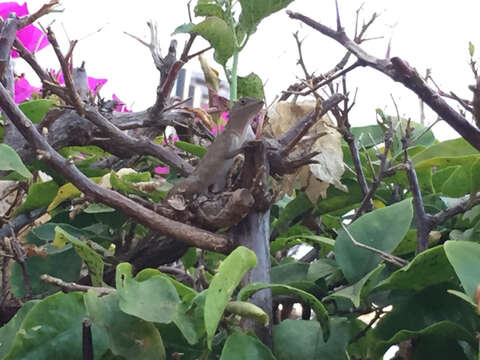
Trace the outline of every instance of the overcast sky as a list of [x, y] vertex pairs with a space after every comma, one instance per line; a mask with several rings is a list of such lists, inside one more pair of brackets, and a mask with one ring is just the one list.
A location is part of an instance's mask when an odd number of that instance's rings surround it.
[[[89, 75], [109, 79], [101, 94], [106, 97], [114, 92], [135, 110], [141, 110], [153, 104], [158, 75], [147, 48], [123, 34], [123, 30], [148, 40], [147, 19], [158, 23], [161, 44], [165, 50], [170, 40], [170, 35], [177, 26], [188, 21], [187, 0], [138, 0], [134, 2], [123, 0], [62, 0], [64, 12], [42, 19], [41, 24], [47, 26], [54, 17], [55, 22], [52, 26], [58, 37], [66, 45], [66, 39], [80, 39], [74, 54], [75, 66], [85, 60]], [[480, 55], [480, 33], [477, 19], [480, 12], [480, 1], [474, 0], [441, 1], [427, 0], [365, 0], [339, 0], [343, 24], [349, 34], [353, 37], [355, 10], [365, 1], [360, 19], [369, 18], [374, 11], [382, 13], [380, 17], [367, 33], [369, 37], [383, 36], [385, 38], [368, 42], [363, 45], [366, 50], [379, 57], [385, 56], [389, 39], [392, 39], [391, 56], [399, 56], [406, 60], [422, 74], [430, 67], [435, 80], [446, 91], [453, 91], [462, 96], [470, 98], [471, 94], [467, 87], [474, 82], [469, 66], [468, 42], [472, 41], [477, 47]], [[263, 21], [240, 56], [239, 75], [246, 75], [254, 70], [265, 82], [267, 101], [271, 101], [303, 73], [296, 63], [298, 56], [293, 35], [298, 29], [300, 37], [304, 39], [304, 57], [308, 69], [318, 74], [332, 68], [343, 57], [344, 51], [340, 45], [295, 20], [290, 20], [283, 10]], [[394, 110], [390, 94], [396, 99], [401, 114], [418, 121], [419, 109], [418, 99], [410, 92], [374, 70], [362, 67], [349, 75], [348, 82], [352, 92], [358, 87], [357, 105], [352, 114], [352, 122], [355, 127], [375, 122], [375, 108], [379, 107], [393, 114]], [[333, 27], [335, 23], [334, 0], [296, 0], [288, 7]], [[38, 60], [45, 66], [58, 68], [51, 47], [38, 53]], [[447, 125], [435, 125], [434, 132], [441, 138], [458, 137]], [[30, 12], [35, 11], [44, 1], [27, 1]], [[180, 53], [187, 35], [177, 35]], [[199, 68], [198, 60], [193, 60], [185, 66], [191, 69]], [[427, 112], [427, 123], [436, 119], [435, 113]], [[206, 44], [198, 41], [194, 49], [201, 49]], [[16, 69], [24, 71], [20, 61]], [[212, 62], [213, 67], [221, 68]]]

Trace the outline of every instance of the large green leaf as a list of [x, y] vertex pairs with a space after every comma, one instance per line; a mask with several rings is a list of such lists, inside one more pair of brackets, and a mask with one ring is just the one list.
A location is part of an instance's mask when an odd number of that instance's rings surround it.
[[445, 342], [451, 344], [459, 340], [464, 340], [476, 347], [477, 342], [475, 335], [480, 324], [479, 317], [475, 313], [475, 309], [469, 304], [447, 292], [448, 287], [442, 284], [429, 287], [421, 291], [412, 293], [404, 293], [403, 296], [393, 301], [393, 309], [378, 323], [373, 332], [376, 339], [374, 353], [377, 357], [383, 354], [391, 345], [410, 338], [415, 338], [417, 343], [421, 343], [424, 337], [432, 335], [440, 342]]
[[475, 298], [475, 290], [480, 284], [480, 268], [479, 264], [480, 254], [480, 244], [466, 241], [447, 241], [444, 245], [446, 255], [461, 282], [466, 293], [473, 299]]
[[[48, 297], [39, 302], [28, 312], [15, 337], [12, 348], [4, 360], [20, 359], [25, 360], [40, 360], [61, 359], [82, 360], [82, 322], [86, 315], [85, 307], [83, 301], [83, 293], [73, 292], [68, 294], [58, 293]], [[92, 336], [95, 358], [99, 359], [107, 348], [107, 337], [104, 330], [92, 325]]]
[[353, 305], [357, 308], [360, 306], [361, 300], [365, 298], [370, 292], [375, 284], [376, 280], [382, 271], [385, 267], [385, 265], [381, 264], [354, 284], [333, 293], [323, 300], [340, 298], [343, 299], [347, 299], [351, 301]]
[[181, 301], [174, 287], [170, 281], [160, 276], [154, 276], [146, 280], [139, 282], [133, 279], [129, 279], [125, 282], [125, 286], [118, 289], [119, 302], [119, 306], [122, 311], [126, 313], [137, 317], [147, 321], [163, 323], [170, 323], [174, 318], [177, 304]]
[[191, 32], [197, 33], [210, 42], [215, 51], [214, 57], [217, 62], [222, 65], [225, 65], [229, 58], [233, 55], [235, 46], [233, 31], [223, 19], [214, 16], [210, 16], [200, 23], [195, 25], [191, 30]]
[[[41, 275], [46, 274], [61, 278], [66, 281], [75, 281], [79, 278], [81, 269], [82, 261], [71, 246], [67, 246], [61, 249], [56, 249], [51, 246], [47, 246], [47, 256], [31, 256], [26, 259], [26, 266], [31, 285], [32, 295], [38, 295], [53, 289], [57, 287], [46, 283], [40, 279]], [[16, 297], [21, 298], [24, 296], [24, 279], [21, 267], [16, 262], [12, 268], [11, 278], [10, 279], [12, 292]]]
[[247, 359], [270, 360], [276, 360], [269, 348], [256, 338], [239, 332], [235, 332], [230, 335], [224, 345], [220, 359], [223, 360], [243, 360]]
[[36, 99], [38, 100], [33, 100], [20, 104], [19, 107], [26, 116], [28, 118], [34, 123], [39, 123], [44, 117], [47, 112], [52, 106], [54, 104], [54, 100], [48, 99]]
[[422, 161], [434, 158], [443, 157], [461, 156], [470, 155], [474, 155], [478, 154], [478, 150], [477, 150], [470, 144], [462, 138], [457, 139], [449, 140], [438, 143], [431, 146], [416, 155], [411, 160], [416, 164]]
[[260, 77], [256, 74], [252, 72], [248, 76], [244, 77], [237, 77], [237, 86], [238, 98], [247, 97], [251, 97], [263, 100], [265, 97], [263, 83]]
[[4, 359], [3, 358], [10, 350], [14, 340], [16, 336], [17, 331], [19, 330], [22, 323], [28, 313], [40, 300], [33, 300], [23, 304], [21, 308], [17, 312], [13, 318], [9, 320], [9, 322], [0, 328], [0, 358]]
[[257, 259], [255, 253], [246, 247], [240, 246], [233, 251], [221, 264], [217, 273], [213, 278], [208, 289], [205, 306], [204, 317], [208, 343], [209, 347], [211, 347], [212, 340], [225, 309], [234, 291], [247, 271], [257, 265]]
[[213, 3], [200, 3], [200, 2], [195, 6], [194, 11], [195, 16], [213, 16], [224, 19], [225, 21], [225, 14], [222, 8], [222, 7], [217, 4]]
[[417, 291], [421, 290], [429, 286], [445, 282], [449, 282], [455, 279], [455, 273], [446, 256], [443, 246], [437, 246], [419, 254], [406, 266], [396, 271], [378, 285], [375, 290], [405, 290], [409, 289]]
[[31, 179], [33, 176], [23, 163], [20, 157], [14, 149], [9, 146], [5, 144], [0, 144], [0, 170], [12, 170], [17, 172], [18, 174], [27, 179]]
[[21, 214], [28, 211], [39, 208], [46, 207], [49, 205], [57, 193], [58, 189], [58, 185], [53, 181], [47, 181], [49, 182], [33, 183], [29, 188], [27, 197], [20, 207], [15, 210], [15, 215]]
[[269, 15], [282, 9], [289, 5], [293, 0], [264, 0], [260, 1], [256, 0], [239, 0], [242, 7], [242, 11], [239, 20], [239, 24], [244, 30], [247, 34], [251, 34], [255, 32], [259, 23], [261, 22], [261, 20]]
[[346, 348], [349, 340], [349, 323], [346, 319], [340, 318], [331, 318], [331, 335], [326, 343], [322, 335], [322, 330], [318, 323], [314, 321], [298, 320], [292, 320], [288, 319], [275, 326], [273, 330], [273, 348], [276, 359], [281, 360], [305, 359], [314, 360], [347, 360]]
[[184, 337], [190, 345], [196, 344], [201, 339], [205, 333], [204, 311], [205, 301], [207, 292], [206, 290], [196, 295], [190, 302], [181, 302], [176, 309], [175, 317], [173, 321]]
[[152, 360], [165, 359], [165, 349], [160, 334], [153, 324], [120, 311], [118, 294], [115, 293], [101, 297], [94, 291], [89, 291], [85, 296], [85, 303], [88, 314], [94, 325], [105, 328], [107, 332], [110, 350], [116, 355], [120, 355], [126, 359], [147, 360]]
[[376, 145], [378, 145], [384, 142], [384, 134], [381, 127], [378, 125], [370, 125], [368, 126], [356, 127], [352, 127], [351, 130], [352, 133], [355, 137], [358, 142], [358, 144], [367, 148]]
[[135, 280], [141, 282], [149, 279], [155, 276], [160, 276], [170, 281], [175, 288], [177, 292], [181, 299], [185, 301], [191, 299], [197, 295], [196, 291], [180, 282], [165, 274], [160, 272], [159, 270], [150, 268], [146, 268], [141, 271], [135, 276]]
[[[362, 216], [353, 223], [347, 227], [354, 239], [358, 242], [388, 253], [390, 253], [395, 249], [406, 234], [410, 226], [413, 215], [413, 211], [411, 199], [407, 199], [393, 205], [383, 208], [375, 210]], [[382, 261], [380, 255], [366, 249], [356, 246], [343, 229], [339, 234], [335, 242], [335, 258], [343, 273], [348, 282], [352, 284], [356, 282], [373, 269]]]
[[321, 302], [314, 296], [300, 289], [291, 286], [279, 284], [251, 283], [241, 289], [237, 297], [241, 301], [245, 301], [258, 291], [270, 288], [274, 295], [292, 295], [300, 297], [305, 304], [311, 307], [316, 314], [317, 321], [322, 325], [323, 335], [327, 340], [330, 334], [330, 326], [328, 312]]

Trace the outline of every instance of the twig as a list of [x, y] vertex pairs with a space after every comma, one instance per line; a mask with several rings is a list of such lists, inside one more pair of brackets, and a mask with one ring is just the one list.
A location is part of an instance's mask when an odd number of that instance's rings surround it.
[[376, 254], [380, 255], [381, 258], [390, 263], [396, 266], [401, 267], [408, 265], [408, 261], [402, 258], [387, 253], [375, 248], [356, 241], [345, 225], [341, 222], [341, 226], [354, 245], [358, 247], [363, 248], [372, 252]]
[[375, 315], [370, 321], [365, 328], [358, 332], [349, 342], [349, 344], [353, 344], [364, 336], [366, 335], [366, 334], [375, 324], [381, 317], [384, 313], [383, 309], [379, 309], [375, 311]]
[[468, 198], [456, 205], [430, 216], [430, 225], [433, 229], [433, 227], [442, 223], [448, 219], [452, 217], [465, 212], [469, 210], [475, 206], [480, 204], [480, 193], [474, 195], [470, 195]]
[[431, 227], [429, 224], [429, 216], [425, 211], [422, 196], [415, 169], [408, 155], [409, 140], [412, 130], [410, 127], [410, 121], [408, 121], [405, 133], [402, 137], [402, 145], [404, 153], [404, 162], [409, 183], [409, 187], [412, 194], [416, 220], [417, 234], [417, 252], [419, 253], [428, 249], [428, 243]]
[[387, 169], [388, 156], [393, 140], [394, 131], [392, 122], [390, 119], [388, 128], [385, 132], [384, 137], [384, 153], [377, 155], [380, 159], [380, 165], [379, 170], [372, 183], [367, 194], [363, 199], [352, 220], [354, 221], [361, 216], [363, 212], [367, 210], [375, 193], [383, 178]]
[[456, 111], [435, 91], [428, 86], [425, 82], [411, 66], [399, 57], [394, 57], [390, 59], [379, 59], [369, 54], [347, 36], [344, 31], [336, 31], [301, 14], [288, 11], [286, 12], [290, 17], [301, 21], [323, 34], [335, 40], [354, 54], [363, 65], [373, 68], [383, 73], [395, 81], [399, 82], [412, 91], [418, 96], [475, 148], [480, 150], [480, 130], [471, 125], [461, 114]]
[[63, 280], [46, 274], [40, 276], [41, 280], [45, 282], [56, 286], [60, 288], [63, 292], [68, 293], [68, 292], [77, 291], [88, 292], [89, 290], [93, 290], [97, 292], [99, 296], [109, 295], [115, 292], [115, 288], [103, 287], [98, 287], [83, 285], [78, 284], [74, 282], [66, 282]]
[[79, 95], [75, 89], [71, 71], [66, 58], [64, 57], [54, 34], [49, 26], [47, 29], [47, 36], [54, 50], [61, 67], [64, 79], [67, 92], [70, 99], [70, 103], [74, 106], [76, 110], [79, 115], [83, 116], [84, 112], [84, 106], [82, 101]]
[[19, 27], [24, 27], [28, 25], [33, 23], [41, 17], [47, 14], [54, 12], [59, 12], [63, 11], [61, 10], [54, 9], [54, 7], [59, 4], [59, 0], [51, 0], [49, 3], [42, 5], [42, 7], [34, 13], [28, 16], [21, 18], [21, 26]]
[[9, 243], [15, 261], [18, 263], [22, 270], [22, 274], [24, 282], [24, 298], [28, 299], [31, 295], [32, 289], [30, 278], [27, 269], [25, 260], [26, 256], [22, 248], [19, 243], [14, 230], [12, 226], [10, 226], [11, 233], [11, 237], [7, 238], [3, 238], [5, 242], [9, 238], [10, 245]]

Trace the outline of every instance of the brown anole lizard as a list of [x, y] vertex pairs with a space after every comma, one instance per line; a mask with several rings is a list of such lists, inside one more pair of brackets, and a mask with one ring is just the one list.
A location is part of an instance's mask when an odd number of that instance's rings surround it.
[[217, 193], [225, 189], [227, 174], [233, 164], [233, 154], [240, 149], [247, 137], [250, 122], [256, 116], [263, 106], [263, 100], [245, 97], [239, 100], [231, 109], [229, 115], [229, 120], [223, 131], [208, 148], [206, 153], [201, 159], [192, 174], [175, 185], [169, 192], [167, 196], [167, 200], [176, 195], [181, 195], [186, 199], [191, 199], [194, 195], [203, 193], [210, 189]]

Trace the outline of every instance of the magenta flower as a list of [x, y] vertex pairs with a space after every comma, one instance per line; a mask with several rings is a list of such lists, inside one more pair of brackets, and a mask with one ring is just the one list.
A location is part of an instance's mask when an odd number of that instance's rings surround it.
[[39, 92], [40, 88], [35, 87], [30, 84], [25, 78], [23, 75], [16, 79], [14, 87], [14, 100], [17, 104], [22, 102], [28, 99], [30, 99], [33, 92]]
[[[45, 33], [35, 26], [31, 24], [17, 31], [17, 37], [20, 42], [31, 52], [36, 52], [50, 44]], [[25, 16], [29, 14], [27, 4], [20, 5], [14, 2], [5, 2], [0, 4], [0, 16], [5, 20], [11, 12], [15, 13], [17, 17]], [[18, 53], [12, 49], [12, 57], [18, 57]]]
[[155, 167], [154, 170], [156, 174], [163, 175], [169, 174], [170, 170], [169, 167], [165, 167], [157, 166], [159, 167]]
[[[229, 112], [227, 111], [228, 112], [223, 112], [221, 115], [221, 117], [224, 121], [225, 123], [228, 122], [228, 118]], [[217, 127], [214, 127], [211, 131], [212, 134], [217, 135]], [[220, 132], [222, 132], [223, 131], [225, 126], [224, 125], [220, 125], [219, 128]]]
[[[91, 76], [87, 77], [88, 86], [91, 92], [95, 95], [97, 91], [99, 91], [108, 80], [106, 79], [90, 77]], [[57, 73], [55, 70], [50, 70], [50, 72], [53, 76], [58, 82], [58, 83], [62, 85], [65, 83], [64, 80], [63, 74], [61, 71]]]
[[118, 104], [114, 109], [114, 111], [121, 112], [132, 112], [132, 110], [127, 108], [125, 103], [124, 103], [114, 94], [112, 94], [112, 99], [118, 103]]

